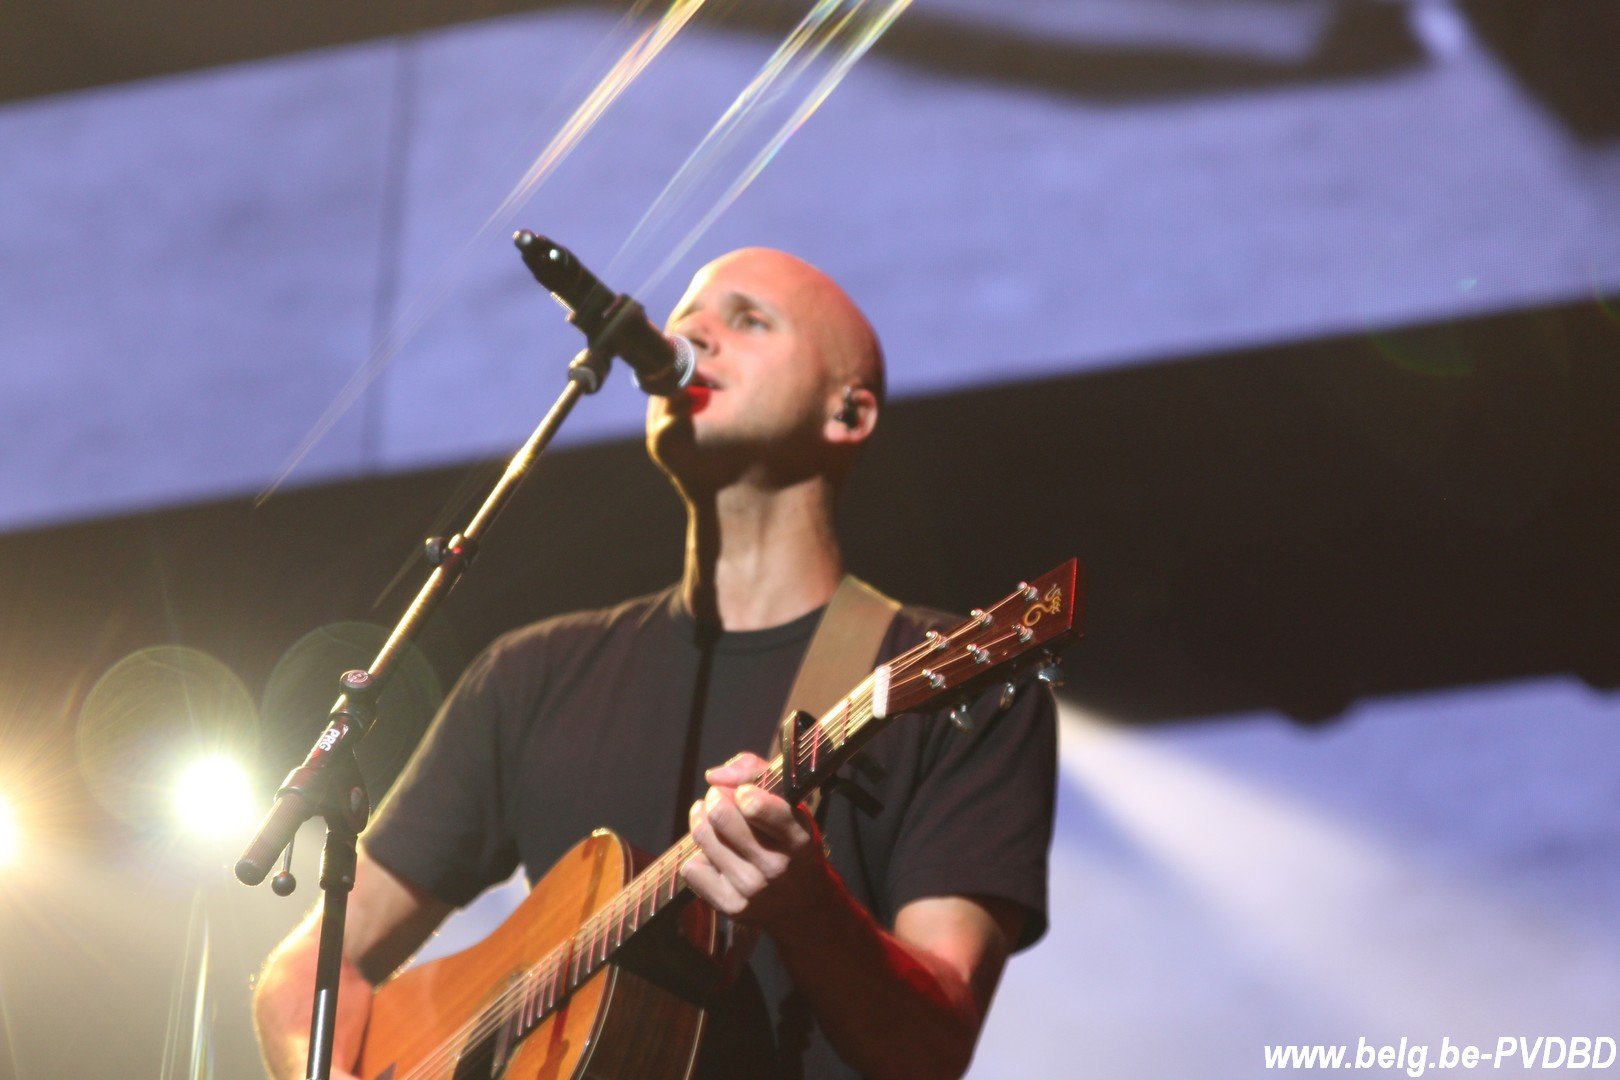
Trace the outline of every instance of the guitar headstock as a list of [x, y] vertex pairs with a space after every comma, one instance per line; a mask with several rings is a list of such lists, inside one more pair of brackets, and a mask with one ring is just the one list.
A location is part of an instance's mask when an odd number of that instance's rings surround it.
[[930, 632], [928, 640], [878, 669], [874, 697], [874, 716], [890, 716], [919, 709], [947, 696], [960, 698], [990, 679], [1005, 678], [1022, 667], [1048, 659], [1059, 641], [1079, 631], [1083, 607], [1080, 567], [1073, 558], [1034, 581], [1025, 583], [989, 608], [975, 609], [969, 619], [948, 633]]

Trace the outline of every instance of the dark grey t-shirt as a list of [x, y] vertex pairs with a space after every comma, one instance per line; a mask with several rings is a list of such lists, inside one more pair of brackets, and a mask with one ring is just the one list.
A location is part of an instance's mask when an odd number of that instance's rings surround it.
[[[558, 617], [504, 635], [468, 667], [362, 841], [373, 858], [453, 905], [464, 904], [522, 864], [532, 882], [592, 829], [607, 826], [637, 848], [656, 855], [685, 833], [687, 806], [705, 790], [700, 771], [746, 749], [765, 755], [821, 611], [769, 630], [704, 635], [684, 606], [675, 588], [614, 607]], [[1046, 874], [1055, 792], [1055, 724], [1051, 698], [1038, 684], [1022, 683], [1013, 705], [1003, 712], [988, 693], [972, 707], [979, 724], [967, 734], [937, 716], [903, 715], [881, 730], [828, 790], [819, 814], [833, 864], [854, 896], [886, 927], [910, 900], [939, 895], [987, 895], [1012, 900], [1027, 911], [1019, 947], [1033, 943], [1046, 928]], [[814, 1026], [766, 939], [756, 948], [747, 972], [711, 1007], [698, 1076], [854, 1078]], [[879, 657], [892, 657], [957, 619], [905, 607], [891, 625]]]

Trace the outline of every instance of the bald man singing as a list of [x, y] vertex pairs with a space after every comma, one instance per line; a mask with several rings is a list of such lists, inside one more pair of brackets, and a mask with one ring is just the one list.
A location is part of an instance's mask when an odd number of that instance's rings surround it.
[[[700, 270], [669, 322], [698, 353], [693, 387], [648, 406], [647, 450], [681, 495], [688, 517], [683, 577], [669, 589], [610, 608], [549, 619], [502, 636], [465, 671], [409, 767], [364, 835], [347, 925], [334, 1076], [349, 1076], [363, 1038], [372, 988], [398, 968], [450, 912], [522, 866], [532, 882], [591, 829], [606, 825], [641, 850], [658, 852], [689, 830], [699, 850], [680, 870], [694, 894], [758, 941], [706, 1004], [706, 1025], [693, 1075], [704, 1078], [959, 1078], [966, 1070], [1007, 956], [1043, 934], [1055, 774], [1054, 718], [1050, 695], [1033, 684], [969, 733], [930, 719], [887, 725], [811, 814], [755, 786], [800, 663], [845, 572], [834, 526], [835, 497], [882, 411], [885, 372], [877, 337], [856, 304], [822, 271], [784, 252], [745, 248]], [[270, 958], [255, 995], [255, 1019], [272, 1076], [304, 1076], [317, 924], [314, 913]], [[906, 606], [890, 622], [877, 658], [897, 655], [957, 619]], [[685, 776], [700, 762], [725, 763]]]

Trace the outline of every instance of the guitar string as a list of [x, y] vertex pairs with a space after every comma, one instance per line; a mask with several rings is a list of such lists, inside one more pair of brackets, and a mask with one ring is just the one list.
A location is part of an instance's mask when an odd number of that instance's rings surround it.
[[[864, 683], [833, 708], [812, 730], [812, 737], [796, 757], [801, 767], [808, 765], [813, 767], [823, 745], [828, 742], [840, 745], [847, 742], [852, 720], [858, 707], [863, 708], [871, 703], [870, 689]], [[638, 890], [629, 887], [603, 908], [597, 915], [609, 923], [606, 930], [621, 929], [625, 915], [632, 910], [638, 911], [644, 898], [635, 894]], [[782, 759], [778, 757], [772, 761], [756, 783], [768, 790], [774, 790], [782, 777]], [[652, 871], [662, 863], [679, 863], [685, 860], [672, 858], [673, 853], [667, 853], [646, 869]], [[636, 881], [657, 876], [645, 872], [637, 877]], [[636, 901], [632, 908], [631, 899]]]
[[[450, 1036], [440, 1047], [406, 1074], [407, 1078], [454, 1063], [465, 1047], [476, 1044], [520, 1014], [533, 1014], [530, 1023], [535, 1025], [557, 1006], [552, 994], [566, 964], [570, 992], [596, 971], [623, 942], [623, 916], [631, 898], [637, 908], [668, 891], [670, 902], [680, 890], [673, 886], [680, 867], [695, 851], [689, 835], [630, 883], [583, 924], [568, 941], [553, 950], [492, 1002], [491, 1006]], [[870, 701], [869, 687], [864, 685], [860, 694], [853, 693], [839, 707], [834, 721], [847, 732], [850, 718]], [[779, 780], [780, 757], [757, 782], [768, 788]], [[609, 947], [613, 929], [620, 929], [619, 940]], [[650, 877], [654, 886], [650, 896], [645, 886]], [[603, 956], [597, 960], [599, 934]], [[649, 919], [658, 913], [651, 909]], [[817, 743], [822, 733], [818, 726]], [[578, 947], [583, 936], [584, 948]]]
[[[568, 940], [559, 944], [491, 1002], [490, 1006], [450, 1035], [437, 1049], [406, 1073], [402, 1080], [418, 1077], [454, 1063], [466, 1047], [476, 1044], [510, 1021], [519, 1010], [528, 1008], [530, 999], [546, 1000], [566, 967], [569, 973], [565, 981], [575, 983], [560, 996], [563, 1000], [606, 961], [610, 952], [599, 962], [595, 959], [595, 942], [599, 931], [605, 946], [614, 923], [604, 916], [613, 912], [620, 921], [633, 893], [637, 907], [669, 891], [668, 905], [684, 887], [674, 887], [681, 865], [698, 850], [689, 833], [588, 918]], [[843, 729], [837, 744], [846, 742], [853, 720], [871, 704], [872, 680], [870, 676], [823, 719]], [[771, 791], [781, 780], [782, 758], [776, 757], [756, 783]], [[549, 1001], [535, 1014], [534, 1023], [552, 1014], [559, 1002]], [[832, 738], [819, 722], [814, 731], [815, 748]], [[644, 886], [650, 877], [655, 886], [650, 895]], [[579, 948], [582, 934], [589, 948]], [[585, 956], [592, 958], [584, 964], [578, 962]], [[659, 912], [650, 910], [649, 920]], [[614, 950], [623, 944], [622, 935]], [[868, 717], [860, 717], [863, 726]]]
[[[570, 940], [577, 944], [583, 934], [585, 948], [558, 949], [532, 968], [512, 992], [519, 1002], [502, 1002], [485, 1014], [487, 1021], [478, 1039], [509, 1020], [512, 1009], [519, 1009], [536, 1024], [556, 1005], [550, 996], [566, 961], [571, 991], [596, 972], [624, 942], [625, 917], [632, 909], [638, 913], [638, 921], [630, 925], [631, 937], [640, 929], [639, 910], [667, 890], [671, 902], [679, 891], [674, 885], [680, 866], [696, 851], [689, 835], [653, 864], [587, 920]], [[863, 684], [817, 724], [805, 752], [796, 757], [812, 768], [823, 743], [831, 740], [837, 747], [847, 743], [849, 735], [876, 717], [862, 712], [871, 702], [871, 685]], [[896, 668], [941, 648], [931, 639], [889, 664]], [[782, 780], [780, 757], [774, 760], [757, 783], [770, 791]], [[996, 647], [1020, 635], [1016, 629], [985, 642], [981, 647]], [[928, 674], [904, 677], [890, 685], [904, 687], [928, 680]], [[952, 632], [946, 642], [979, 625], [976, 620]], [[650, 894], [645, 886], [649, 879], [655, 887]], [[940, 667], [961, 662], [957, 656]], [[658, 913], [649, 907], [649, 919]]]
[[[671, 903], [679, 890], [673, 886], [680, 867], [695, 851], [689, 835], [647, 869], [654, 873], [639, 875], [573, 934], [568, 944], [576, 946], [583, 931], [588, 949], [554, 949], [469, 1026], [479, 1030], [475, 1038], [457, 1037], [441, 1045], [444, 1063], [452, 1062], [463, 1046], [474, 1045], [509, 1020], [520, 1008], [532, 1026], [549, 1014], [557, 1002], [551, 997], [565, 962], [569, 966], [569, 993], [599, 968], [624, 941], [623, 918], [632, 898], [637, 912], [650, 899], [649, 919], [657, 914], [656, 898], [667, 889]], [[824, 741], [845, 744], [853, 728], [858, 731], [873, 717], [859, 712], [871, 702], [872, 682], [870, 678], [854, 691], [814, 728], [802, 764], [812, 764]], [[931, 638], [889, 662], [890, 669], [904, 667], [941, 648], [939, 642]], [[782, 759], [776, 757], [758, 782], [769, 791], [782, 781]], [[947, 643], [981, 625], [976, 619], [963, 624], [942, 640]], [[925, 674], [891, 681], [891, 686], [905, 687], [929, 678]], [[988, 644], [995, 645], [1018, 635], [1015, 629]], [[597, 934], [601, 933], [602, 959], [595, 957]], [[655, 886], [649, 897], [644, 883], [650, 876]], [[618, 929], [618, 940], [610, 947], [611, 932]], [[830, 726], [841, 729], [836, 736], [827, 730]], [[639, 921], [630, 928], [632, 937], [639, 928]]]
[[[808, 766], [813, 771], [823, 742], [832, 741], [836, 748], [848, 741], [854, 719], [856, 731], [876, 716], [856, 716], [855, 706], [864, 708], [871, 703], [871, 694], [875, 691], [874, 680], [869, 678], [828, 713], [812, 730], [808, 746], [794, 758], [799, 767]], [[929, 652], [938, 650], [961, 635], [981, 625], [980, 620], [970, 620], [936, 642], [932, 640], [926, 641], [887, 664], [890, 669], [909, 665]], [[636, 890], [628, 888], [606, 906], [600, 914], [607, 924], [602, 927], [605, 943], [608, 933], [615, 929], [621, 931], [616, 945], [622, 945], [623, 920], [628, 902]], [[779, 756], [768, 767], [760, 783], [772, 791], [782, 779], [782, 760]], [[684, 842], [659, 860], [677, 865], [690, 855], [690, 844]], [[998, 647], [1023, 633], [1017, 628], [981, 644], [981, 648]], [[922, 681], [932, 681], [931, 675], [927, 673], [891, 681], [891, 687], [908, 687]], [[991, 612], [1023, 595], [1021, 590], [993, 606]], [[955, 657], [940, 667], [960, 663], [963, 657]], [[636, 897], [635, 910], [639, 911], [641, 897]], [[834, 735], [828, 730], [835, 727], [842, 729]], [[661, 880], [662, 868], [655, 879]], [[632, 933], [640, 927], [632, 926]]]
[[[671, 902], [679, 890], [673, 885], [679, 868], [693, 852], [689, 836], [650, 868], [654, 873], [639, 875], [596, 913], [569, 940], [577, 946], [583, 933], [585, 948], [556, 949], [521, 978], [495, 1005], [471, 1025], [478, 1031], [469, 1044], [475, 1044], [520, 1012], [526, 1026], [515, 1033], [520, 1038], [555, 1008], [554, 990], [566, 962], [570, 992], [601, 968], [624, 942], [625, 917], [633, 902], [635, 911], [667, 890]], [[814, 730], [806, 754], [812, 767], [823, 742], [846, 743], [853, 727], [856, 731], [873, 717], [863, 711], [870, 702], [871, 685], [865, 684], [836, 707]], [[769, 790], [781, 780], [781, 758], [777, 758], [758, 782]], [[444, 1057], [448, 1064], [469, 1041], [463, 1036], [444, 1045]], [[932, 640], [902, 658], [909, 661], [939, 648]], [[1016, 629], [987, 644], [996, 645], [1018, 635]], [[922, 675], [900, 679], [902, 687], [928, 678]], [[655, 886], [650, 895], [644, 885], [649, 877]], [[657, 914], [656, 903], [649, 906], [649, 919]], [[630, 926], [631, 937], [640, 927], [639, 920]]]
[[[441, 1052], [430, 1056], [450, 1065], [465, 1046], [474, 1045], [521, 1013], [530, 1029], [555, 1008], [554, 990], [566, 962], [570, 992], [595, 973], [624, 942], [624, 917], [633, 899], [636, 912], [649, 901], [649, 919], [657, 915], [657, 898], [667, 889], [671, 903], [679, 890], [673, 885], [680, 866], [696, 851], [689, 835], [649, 867], [651, 874], [641, 874], [592, 915], [568, 941], [573, 948], [556, 948], [501, 994], [493, 1005], [463, 1028], [470, 1028], [441, 1045]], [[872, 680], [868, 679], [834, 708], [813, 730], [801, 764], [813, 765], [824, 741], [846, 744], [852, 729], [859, 730], [873, 717], [861, 714], [871, 702]], [[941, 648], [932, 638], [889, 663], [890, 669], [901, 667]], [[782, 781], [782, 758], [775, 759], [758, 782], [769, 791]], [[975, 620], [953, 631], [947, 641], [979, 625]], [[929, 678], [926, 674], [898, 680], [903, 687]], [[644, 885], [650, 876], [654, 887], [650, 895]], [[639, 921], [630, 928], [632, 937], [639, 928]], [[599, 933], [602, 957], [596, 957]], [[583, 933], [585, 949], [578, 948]], [[516, 1032], [520, 1039], [528, 1030]], [[610, 944], [617, 929], [617, 940]]]
[[[410, 1078], [453, 1063], [467, 1046], [476, 1045], [539, 1000], [546, 1002], [534, 1016], [534, 1023], [551, 1013], [557, 1002], [548, 1000], [566, 964], [568, 988], [563, 998], [594, 973], [623, 942], [622, 919], [632, 897], [636, 908], [669, 892], [668, 904], [684, 887], [675, 887], [681, 865], [697, 851], [689, 833], [588, 918], [572, 936], [541, 959], [495, 999], [490, 1006], [441, 1043], [439, 1048], [405, 1075]], [[842, 730], [837, 742], [846, 742], [852, 721], [871, 704], [872, 681], [870, 677], [823, 719]], [[781, 757], [776, 757], [756, 783], [770, 791], [781, 781]], [[833, 735], [818, 724], [811, 754]], [[621, 929], [620, 940], [609, 949], [610, 935], [616, 924]], [[596, 956], [599, 934], [604, 953], [599, 962]], [[654, 886], [650, 896], [645, 886], [650, 877]], [[657, 910], [649, 910], [649, 919], [657, 914]]]
[[[632, 898], [636, 912], [650, 900], [648, 920], [658, 915], [657, 897], [667, 889], [670, 893], [666, 906], [686, 887], [674, 885], [681, 866], [696, 853], [696, 844], [688, 833], [586, 920], [576, 932], [529, 969], [477, 1017], [467, 1023], [401, 1079], [406, 1080], [422, 1075], [424, 1069], [453, 1064], [465, 1046], [474, 1045], [513, 1018], [519, 1008], [527, 1014], [534, 1003], [543, 1002], [530, 1021], [531, 1029], [556, 1009], [557, 1001], [546, 1002], [566, 962], [570, 973], [563, 1001], [624, 945], [623, 920]], [[811, 730], [809, 744], [794, 761], [812, 768], [823, 743], [831, 741], [836, 749], [847, 743], [850, 735], [863, 729], [876, 715], [859, 713], [871, 705], [876, 681], [870, 675]], [[977, 618], [962, 623], [948, 635], [928, 639], [884, 664], [892, 672], [955, 643], [956, 639], [985, 625]], [[783, 779], [783, 759], [779, 754], [755, 783], [768, 791], [775, 791]], [[931, 680], [928, 674], [908, 675], [896, 680], [891, 674], [890, 693]], [[1024, 595], [1020, 589], [985, 611], [993, 623], [994, 612]], [[1017, 628], [980, 647], [995, 647], [1019, 635]], [[595, 958], [597, 932], [601, 932], [602, 958]], [[651, 876], [655, 886], [649, 896], [643, 883]], [[588, 948], [582, 953], [577, 946], [584, 932]], [[619, 939], [609, 946], [612, 930], [619, 930]], [[640, 929], [639, 921], [631, 926], [631, 937]], [[839, 727], [836, 737], [827, 728]], [[945, 663], [960, 663], [961, 656]]]

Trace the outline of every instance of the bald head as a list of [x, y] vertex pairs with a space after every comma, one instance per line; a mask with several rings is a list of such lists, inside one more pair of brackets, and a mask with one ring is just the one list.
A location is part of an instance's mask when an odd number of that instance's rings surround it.
[[668, 329], [691, 340], [698, 360], [694, 385], [681, 395], [649, 401], [648, 444], [653, 456], [684, 490], [723, 487], [739, 480], [765, 488], [823, 475], [837, 487], [875, 427], [884, 380], [882, 353], [872, 327], [853, 300], [827, 275], [803, 259], [769, 248], [747, 248], [725, 255], [701, 269], [671, 316]]
[[738, 249], [710, 262], [696, 274], [686, 297], [691, 298], [706, 283], [717, 278], [759, 283], [776, 297], [824, 359], [829, 377], [835, 384], [865, 387], [881, 401], [885, 387], [884, 361], [879, 340], [867, 317], [837, 282], [813, 264], [789, 253], [764, 246]]

